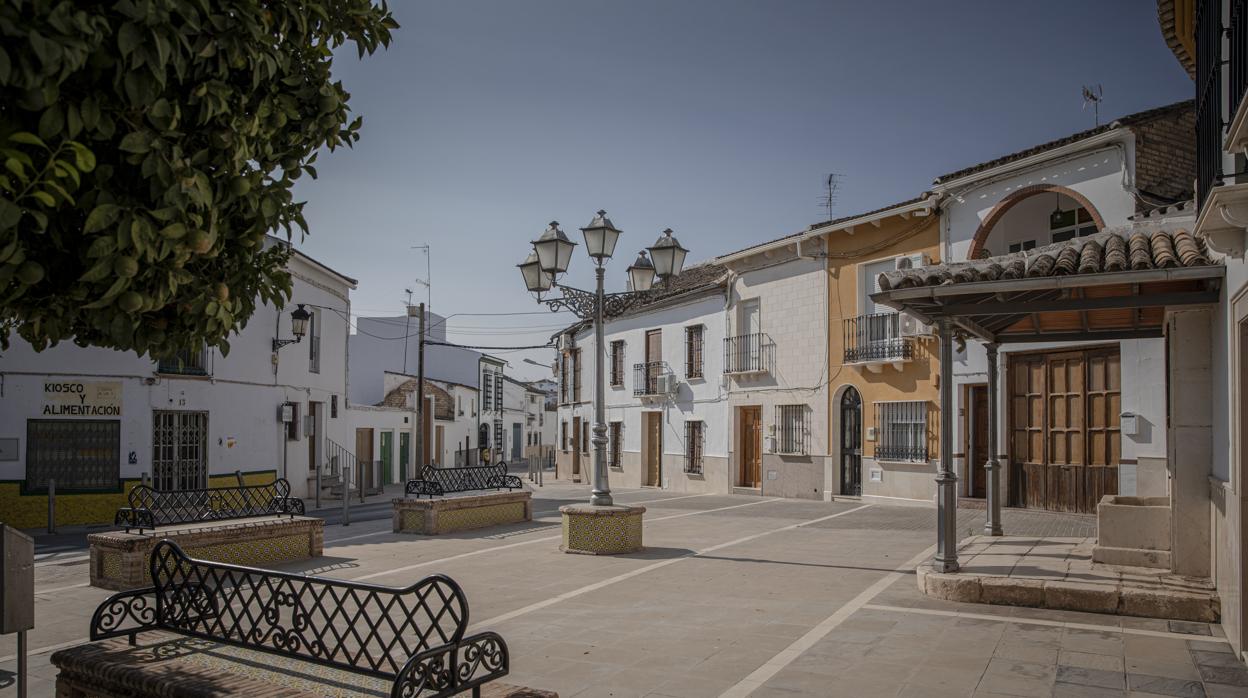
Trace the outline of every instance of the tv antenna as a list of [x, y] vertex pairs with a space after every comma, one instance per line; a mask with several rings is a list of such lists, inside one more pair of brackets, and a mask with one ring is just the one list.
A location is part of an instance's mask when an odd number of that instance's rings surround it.
[[1083, 85], [1082, 90], [1083, 102], [1082, 107], [1085, 111], [1089, 104], [1093, 104], [1094, 112], [1095, 126], [1099, 126], [1099, 104], [1103, 99], [1103, 90], [1101, 84], [1097, 84], [1094, 88], [1088, 85]]
[[427, 299], [426, 308], [431, 312], [432, 303], [431, 302], [431, 283], [432, 279], [431, 272], [431, 248], [429, 244], [411, 246], [411, 249], [419, 250], [423, 251], [426, 257], [426, 277], [423, 279], [418, 278], [412, 279], [415, 283], [425, 287], [427, 291]]
[[833, 216], [832, 213], [837, 200], [837, 196], [840, 184], [842, 179], [842, 175], [835, 173], [829, 173], [824, 181], [825, 192], [820, 198], [820, 205], [825, 209], [827, 220], [832, 220]]

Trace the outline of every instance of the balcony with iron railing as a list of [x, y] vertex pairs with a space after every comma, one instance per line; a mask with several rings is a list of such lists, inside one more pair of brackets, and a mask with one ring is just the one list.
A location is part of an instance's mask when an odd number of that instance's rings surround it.
[[1243, 159], [1230, 157], [1248, 147], [1248, 74], [1248, 0], [1198, 0], [1195, 19], [1196, 89], [1195, 111], [1196, 129], [1196, 183], [1197, 219], [1194, 232], [1218, 252], [1237, 254], [1248, 242], [1240, 221], [1248, 216], [1248, 175], [1243, 168]]
[[205, 376], [209, 375], [208, 366], [208, 351], [206, 346], [191, 350], [181, 350], [172, 356], [158, 359], [156, 371], [161, 374], [170, 375], [193, 376]]
[[767, 334], [755, 333], [724, 338], [724, 373], [732, 374], [766, 373], [770, 371], [774, 360], [775, 345]]
[[651, 362], [635, 363], [633, 369], [633, 394], [637, 397], [643, 397], [663, 395], [669, 391], [673, 373], [664, 361], [652, 361]]
[[899, 367], [901, 363], [913, 359], [913, 348], [911, 339], [902, 333], [902, 316], [898, 313], [889, 312], [863, 315], [843, 320], [844, 356], [843, 363], [849, 365], [864, 365], [874, 370], [886, 363]]

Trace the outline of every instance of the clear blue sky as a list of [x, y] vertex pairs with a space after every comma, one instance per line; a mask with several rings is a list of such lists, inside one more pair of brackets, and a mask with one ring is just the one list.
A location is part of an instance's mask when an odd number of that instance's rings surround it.
[[[625, 266], [666, 227], [672, 227], [695, 261], [797, 231], [826, 217], [818, 202], [828, 172], [844, 175], [834, 215], [847, 215], [916, 196], [940, 174], [1093, 126], [1092, 110], [1081, 110], [1080, 85], [1099, 82], [1104, 88], [1103, 119], [1190, 98], [1195, 88], [1160, 38], [1154, 2], [1138, 0], [1043, 2], [880, 2], [689, 0], [457, 0], [432, 3], [400, 0], [390, 3], [401, 25], [390, 48], [360, 62], [352, 51], [340, 55], [334, 67], [365, 124], [357, 147], [320, 156], [318, 182], [301, 181], [295, 196], [306, 200], [311, 233], [300, 249], [361, 282], [353, 300], [357, 314], [401, 313], [406, 286], [423, 299], [424, 256], [411, 245], [432, 244], [433, 309], [440, 314], [530, 312], [541, 309], [524, 291], [516, 267], [547, 222], [557, 218], [571, 236], [602, 207], [625, 232], [607, 277], [610, 289], [622, 289]], [[448, 321], [452, 340], [497, 345], [541, 343], [567, 315], [522, 315], [510, 317], [459, 316]], [[579, 249], [567, 282], [588, 287], [591, 266]], [[519, 362], [524, 355], [549, 360], [551, 352], [503, 353], [525, 378], [545, 372]]]

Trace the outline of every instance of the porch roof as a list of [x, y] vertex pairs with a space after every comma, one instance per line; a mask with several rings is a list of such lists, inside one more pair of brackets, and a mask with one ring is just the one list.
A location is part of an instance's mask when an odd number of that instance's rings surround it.
[[1144, 230], [1129, 228], [1107, 231], [1026, 251], [977, 260], [882, 273], [878, 278], [879, 292], [871, 295], [874, 302], [910, 313], [929, 323], [946, 317], [962, 330], [987, 342], [1087, 341], [1161, 336], [1165, 307], [1217, 303], [1225, 270], [1220, 262], [1212, 260], [1203, 242], [1184, 230]]

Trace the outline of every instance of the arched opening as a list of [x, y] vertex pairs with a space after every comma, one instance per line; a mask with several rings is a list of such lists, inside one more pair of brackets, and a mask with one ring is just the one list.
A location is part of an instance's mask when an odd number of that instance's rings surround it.
[[975, 259], [1022, 251], [1092, 234], [1104, 228], [1103, 218], [1087, 198], [1071, 189], [1055, 185], [1037, 185], [1019, 189], [1000, 201], [984, 219], [975, 234], [968, 258]]
[[841, 395], [839, 402], [840, 466], [840, 494], [851, 496], [858, 496], [862, 494], [861, 467], [862, 435], [862, 401], [859, 392], [852, 386], [848, 386]]

